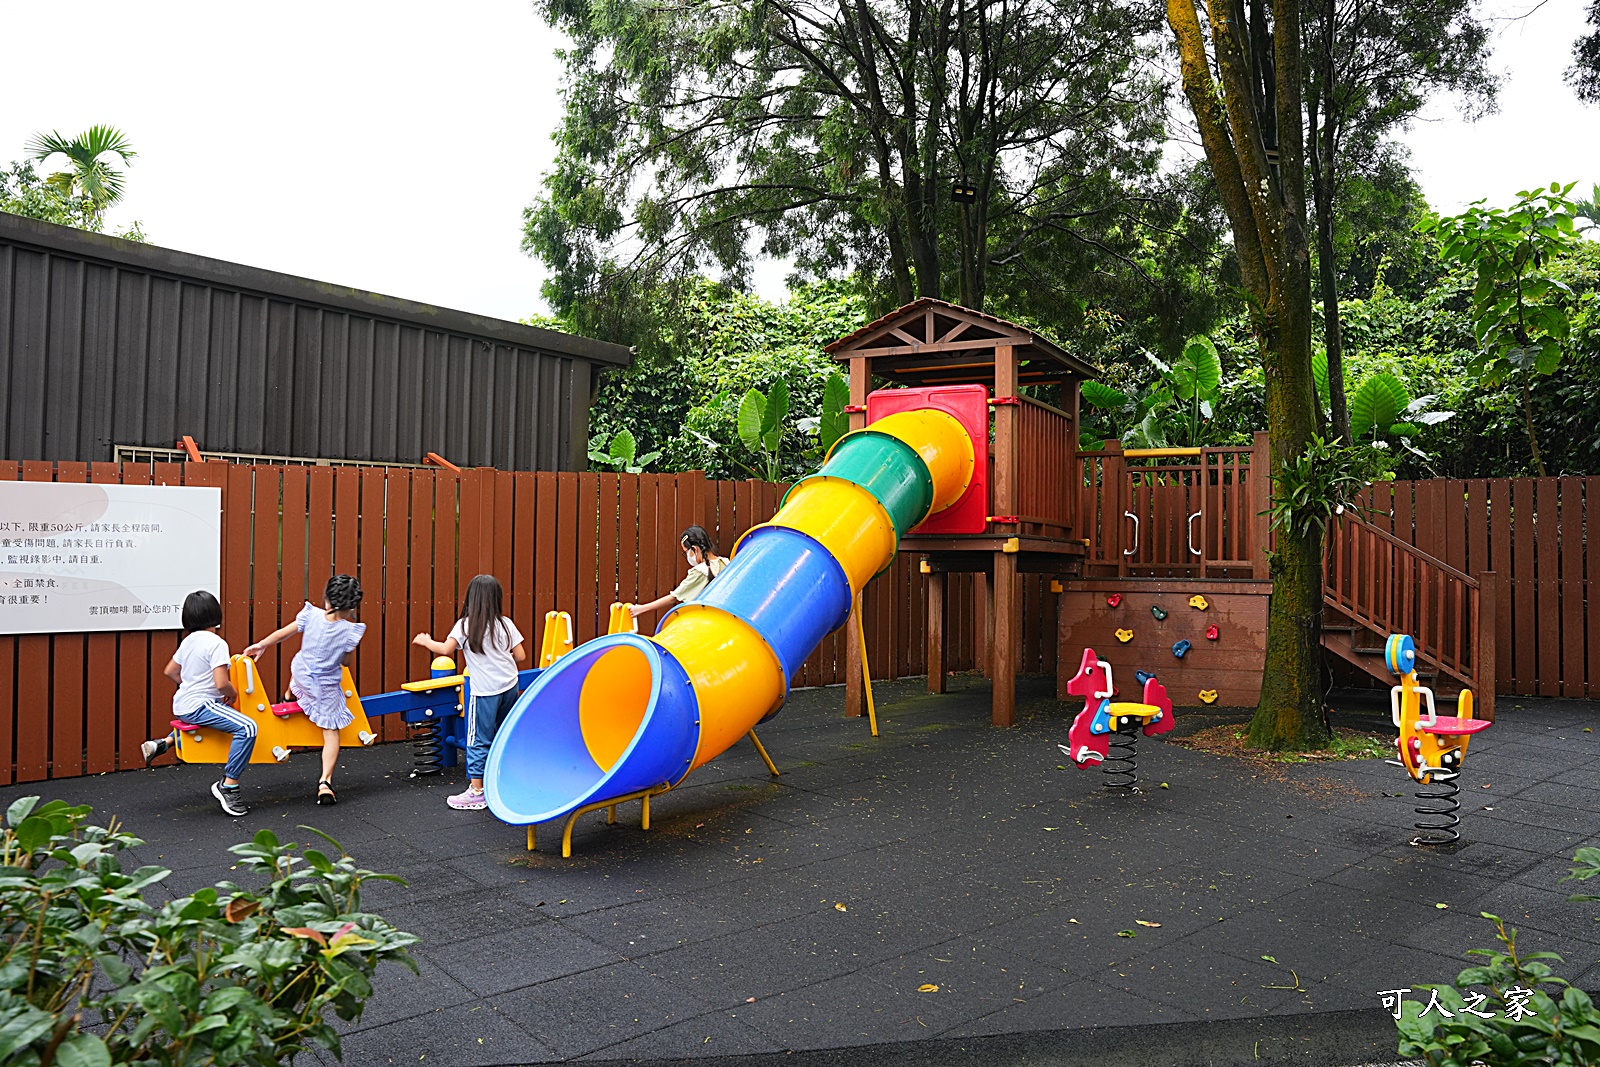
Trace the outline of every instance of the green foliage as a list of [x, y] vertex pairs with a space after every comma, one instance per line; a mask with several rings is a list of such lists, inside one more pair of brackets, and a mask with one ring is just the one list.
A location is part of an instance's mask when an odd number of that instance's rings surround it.
[[39, 176], [32, 161], [14, 162], [10, 168], [0, 168], [0, 209], [6, 212], [57, 224], [98, 231], [100, 227], [87, 200]]
[[[1584, 1067], [1600, 1061], [1600, 1014], [1588, 995], [1555, 975], [1547, 961], [1563, 962], [1558, 954], [1547, 952], [1519, 953], [1516, 929], [1508, 929], [1502, 919], [1485, 911], [1483, 917], [1493, 922], [1501, 950], [1471, 949], [1468, 954], [1484, 957], [1486, 963], [1461, 970], [1454, 985], [1427, 985], [1419, 988], [1437, 996], [1437, 1001], [1451, 1017], [1433, 1010], [1424, 1018], [1425, 1003], [1406, 1000], [1398, 1023], [1400, 1056], [1417, 1059], [1429, 1067]], [[1600, 849], [1578, 849], [1569, 879], [1587, 880], [1600, 874]], [[1569, 900], [1590, 901], [1600, 898], [1575, 894]]]
[[0, 1062], [19, 1067], [52, 1063], [67, 1067], [110, 1067], [111, 1063], [175, 1067], [193, 1064], [285, 1065], [314, 1045], [340, 1055], [339, 1035], [325, 1016], [359, 1019], [379, 962], [392, 961], [416, 968], [405, 949], [418, 939], [361, 908], [361, 885], [371, 879], [400, 880], [358, 868], [349, 857], [280, 843], [268, 829], [232, 849], [243, 868], [266, 882], [251, 890], [226, 881], [156, 907], [142, 898], [172, 873], [154, 865], [123, 872], [120, 853], [144, 842], [116, 827], [88, 825], [89, 808], [26, 797], [9, 805], [0, 845]]
[[587, 455], [591, 462], [612, 470], [636, 474], [642, 472], [662, 454], [656, 450], [642, 455], [637, 455], [637, 442], [632, 433], [626, 429], [620, 429], [608, 439], [602, 434], [591, 439]]
[[63, 156], [69, 169], [49, 175], [45, 180], [69, 195], [83, 198], [97, 222], [105, 210], [119, 202], [124, 194], [124, 174], [108, 157], [118, 157], [125, 166], [137, 156], [126, 136], [114, 126], [97, 125], [71, 139], [54, 132], [36, 135], [26, 147], [35, 160], [44, 162], [58, 155]]
[[1476, 275], [1472, 312], [1478, 352], [1467, 368], [1486, 385], [1499, 385], [1516, 375], [1522, 390], [1532, 459], [1540, 474], [1546, 474], [1533, 424], [1531, 386], [1534, 376], [1548, 376], [1559, 367], [1571, 329], [1566, 303], [1572, 292], [1550, 267], [1561, 254], [1577, 247], [1576, 206], [1569, 196], [1574, 184], [1552, 183], [1549, 188], [1522, 192], [1510, 210], [1484, 207], [1481, 200], [1459, 215], [1432, 219], [1423, 225], [1439, 239], [1444, 259], [1472, 268]]
[[1314, 435], [1299, 456], [1277, 462], [1269, 513], [1274, 528], [1282, 533], [1302, 536], [1313, 534], [1319, 537], [1331, 517], [1353, 507], [1356, 495], [1384, 471], [1385, 459], [1365, 444], [1347, 447]]
[[782, 473], [781, 446], [790, 400], [788, 386], [780, 377], [773, 384], [769, 395], [765, 395], [753, 388], [747, 391], [740, 401], [737, 416], [737, 431], [741, 442], [750, 456], [759, 466], [753, 469], [755, 476], [767, 481], [779, 481]]
[[[525, 212], [525, 247], [551, 267], [546, 299], [563, 315], [581, 306], [617, 306], [646, 288], [713, 272], [737, 284], [746, 283], [754, 256], [789, 257], [805, 278], [858, 277], [891, 307], [921, 294], [947, 296], [981, 308], [991, 281], [1006, 274], [1012, 293], [1034, 286], [1051, 296], [1077, 278], [1138, 247], [1136, 219], [1158, 188], [1164, 93], [1150, 36], [1160, 19], [1152, 7], [1069, 0], [1049, 4], [990, 1], [909, 9], [880, 0], [837, 7], [795, 1], [778, 7], [682, 5], [633, 0], [604, 5], [545, 0], [538, 8], [568, 40], [557, 158], [541, 199]], [[971, 203], [956, 204], [949, 193], [956, 176], [977, 191]]]
[[1223, 377], [1222, 362], [1215, 344], [1207, 336], [1195, 335], [1186, 341], [1179, 357], [1170, 366], [1147, 352], [1148, 361], [1160, 372], [1157, 380], [1134, 395], [1099, 381], [1084, 382], [1080, 388], [1080, 399], [1108, 414], [1125, 428], [1119, 437], [1127, 447], [1158, 448], [1176, 445], [1194, 447], [1208, 442], [1207, 429], [1213, 412], [1212, 403], [1219, 393]]
[[1586, 23], [1590, 29], [1576, 40], [1573, 46], [1573, 63], [1566, 73], [1566, 77], [1579, 98], [1589, 103], [1600, 103], [1600, 0], [1591, 0], [1586, 13]]
[[1480, 354], [1469, 368], [1488, 384], [1499, 384], [1516, 372], [1550, 374], [1559, 365], [1570, 326], [1561, 298], [1571, 291], [1547, 266], [1579, 242], [1575, 224], [1576, 206], [1568, 196], [1574, 184], [1552, 183], [1548, 189], [1519, 192], [1519, 200], [1509, 210], [1483, 207], [1481, 200], [1457, 216], [1437, 217], [1423, 225], [1440, 239], [1443, 257], [1474, 269], [1477, 279], [1472, 308]]
[[[717, 479], [753, 476], [747, 449], [738, 432], [738, 411], [742, 400], [752, 388], [767, 397], [780, 380], [790, 394], [777, 453], [783, 480], [802, 474], [810, 440], [825, 429], [825, 393], [839, 368], [822, 346], [862, 325], [868, 318], [866, 301], [843, 283], [795, 286], [787, 301], [777, 304], [703, 280], [677, 290], [660, 290], [650, 308], [648, 329], [625, 338], [639, 346], [633, 366], [604, 376], [591, 415], [591, 433], [607, 440], [623, 427], [635, 434], [638, 448], [662, 453], [655, 467], [666, 471], [701, 469]], [[840, 401], [827, 430], [840, 430], [849, 389], [841, 379], [832, 387]], [[565, 318], [532, 323], [562, 329], [575, 329]]]

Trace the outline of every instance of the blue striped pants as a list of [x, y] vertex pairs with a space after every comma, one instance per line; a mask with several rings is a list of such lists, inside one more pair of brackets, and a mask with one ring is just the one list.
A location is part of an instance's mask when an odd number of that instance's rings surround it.
[[223, 776], [238, 780], [252, 756], [257, 734], [256, 724], [249, 716], [219, 701], [210, 701], [203, 705], [177, 717], [196, 726], [205, 727], [232, 734], [233, 738]]

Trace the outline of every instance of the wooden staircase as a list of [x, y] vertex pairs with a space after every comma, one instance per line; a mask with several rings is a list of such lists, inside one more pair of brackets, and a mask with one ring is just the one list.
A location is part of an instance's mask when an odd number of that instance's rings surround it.
[[1494, 584], [1463, 573], [1372, 524], [1346, 512], [1330, 521], [1323, 557], [1324, 620], [1321, 643], [1330, 652], [1388, 685], [1396, 681], [1384, 662], [1383, 645], [1389, 633], [1409, 633], [1417, 644], [1418, 676], [1442, 694], [1470, 687], [1475, 693], [1479, 717], [1494, 718], [1495, 615]]

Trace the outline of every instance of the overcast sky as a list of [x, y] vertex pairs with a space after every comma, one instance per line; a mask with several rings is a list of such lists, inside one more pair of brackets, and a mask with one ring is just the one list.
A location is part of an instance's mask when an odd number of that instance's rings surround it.
[[[271, 5], [165, 0], [73, 3], [69, 19], [54, 5], [0, 0], [0, 24], [6, 27], [6, 97], [0, 108], [0, 160], [20, 159], [29, 136], [51, 128], [70, 136], [100, 121], [121, 127], [140, 154], [128, 176], [126, 201], [107, 218], [113, 231], [137, 218], [155, 244], [511, 320], [544, 310], [538, 294], [543, 268], [519, 251], [522, 213], [554, 156], [550, 136], [559, 115], [557, 37], [539, 21], [529, 0], [473, 0], [457, 4], [287, 0]], [[1507, 73], [1500, 114], [1466, 125], [1442, 102], [1408, 135], [1421, 184], [1437, 208], [1454, 209], [1482, 196], [1503, 203], [1518, 189], [1555, 180], [1600, 181], [1600, 108], [1579, 105], [1560, 78], [1583, 25], [1584, 0], [1550, 0], [1522, 21], [1501, 23], [1495, 63]], [[767, 296], [781, 288], [781, 267], [757, 274]], [[1534, 4], [1494, 2], [1494, 13], [1521, 14]]]

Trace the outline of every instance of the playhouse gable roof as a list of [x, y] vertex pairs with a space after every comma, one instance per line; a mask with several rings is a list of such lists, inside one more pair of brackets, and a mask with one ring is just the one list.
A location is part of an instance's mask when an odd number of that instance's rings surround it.
[[1018, 383], [1024, 385], [1042, 385], [1096, 377], [1097, 369], [1026, 327], [987, 314], [926, 296], [906, 305], [829, 344], [825, 350], [838, 361], [864, 357], [871, 361], [871, 373], [908, 386], [934, 385], [946, 381], [971, 382], [993, 377], [996, 348], [1010, 346], [1019, 362]]

